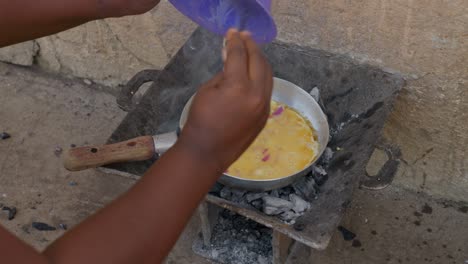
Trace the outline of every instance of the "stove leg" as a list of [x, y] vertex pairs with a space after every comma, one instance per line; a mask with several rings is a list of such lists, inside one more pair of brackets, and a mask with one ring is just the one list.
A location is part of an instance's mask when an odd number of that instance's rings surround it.
[[292, 246], [291, 244], [290, 251], [290, 252], [286, 261], [285, 264], [309, 264], [316, 263], [315, 260], [312, 260], [311, 256], [313, 249], [297, 241], [296, 240]]
[[201, 228], [201, 232], [203, 237], [203, 241], [205, 246], [210, 246], [211, 244], [211, 239], [213, 228], [217, 221], [218, 215], [221, 210], [221, 208], [210, 203], [204, 201], [199, 205], [198, 209], [198, 213], [200, 218]]
[[288, 259], [289, 251], [290, 253], [290, 248], [294, 243], [295, 241], [288, 236], [281, 233], [275, 230], [273, 230], [272, 242], [273, 254], [273, 264], [285, 264]]

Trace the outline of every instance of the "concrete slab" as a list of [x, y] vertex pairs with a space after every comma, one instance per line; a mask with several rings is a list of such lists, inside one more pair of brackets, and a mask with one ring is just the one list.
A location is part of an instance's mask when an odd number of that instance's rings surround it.
[[63, 168], [60, 155], [56, 155], [56, 150], [69, 148], [71, 144], [82, 145], [86, 143], [103, 143], [125, 114], [117, 108], [114, 97], [84, 85], [82, 82], [43, 76], [30, 70], [0, 63], [0, 131], [9, 133], [11, 138], [0, 141], [0, 203], [9, 206], [15, 206], [18, 210], [16, 218], [8, 222], [4, 214], [0, 212], [0, 220], [3, 225], [36, 248], [41, 249], [63, 233], [63, 230], [51, 232], [40, 232], [31, 228], [31, 221], [40, 221], [56, 226], [62, 223], [71, 227], [127, 189], [132, 182], [123, 178], [106, 175], [92, 170], [76, 173], [70, 173]]
[[[118, 176], [105, 174], [92, 170], [76, 173], [70, 173], [63, 169], [60, 158], [55, 152], [57, 146], [65, 150], [70, 144], [103, 143], [125, 115], [116, 107], [113, 96], [102, 91], [102, 87], [89, 87], [79, 80], [64, 79], [42, 74], [33, 70], [0, 63], [0, 130], [10, 133], [12, 138], [0, 141], [0, 203], [19, 208], [15, 219], [8, 221], [5, 213], [0, 211], [0, 224], [39, 250], [43, 249], [55, 239], [63, 234], [64, 230], [41, 232], [30, 228], [32, 221], [41, 221], [56, 226], [62, 223], [72, 227], [128, 189], [135, 181]], [[301, 252], [292, 263], [346, 264], [351, 263], [465, 263], [468, 259], [468, 205], [434, 199], [422, 193], [416, 193], [397, 187], [392, 186], [380, 192], [358, 190], [342, 225], [357, 234], [356, 238], [361, 243], [344, 241], [340, 233], [336, 233], [328, 249], [322, 252]], [[197, 235], [199, 224], [195, 217], [189, 224], [166, 262], [172, 264], [187, 264], [210, 263], [191, 253], [192, 240]]]

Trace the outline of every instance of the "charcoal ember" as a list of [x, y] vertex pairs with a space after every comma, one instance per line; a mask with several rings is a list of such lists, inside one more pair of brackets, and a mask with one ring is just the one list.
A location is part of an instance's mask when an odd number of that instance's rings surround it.
[[334, 153], [332, 149], [329, 147], [327, 147], [324, 151], [320, 159], [319, 163], [321, 164], [328, 165], [333, 157]]
[[328, 175], [326, 175], [314, 174], [313, 177], [315, 181], [318, 186], [322, 186], [328, 179]]
[[275, 197], [271, 196], [264, 196], [263, 198], [262, 196], [263, 204], [263, 212], [268, 215], [277, 215], [287, 211], [291, 210], [294, 206], [292, 202]]
[[243, 198], [246, 192], [245, 190], [236, 189], [232, 189], [230, 190], [232, 195], [231, 198], [232, 201], [238, 203], [242, 202], [244, 200]]
[[284, 212], [279, 215], [279, 218], [282, 220], [291, 224], [293, 224], [295, 219], [299, 217], [301, 215], [291, 210], [288, 211]]
[[313, 166], [312, 169], [312, 174], [315, 175], [320, 175], [324, 176], [329, 174], [327, 172], [322, 166], [318, 165], [317, 166]]
[[251, 202], [251, 205], [258, 210], [262, 210], [263, 206], [263, 200], [259, 199], [257, 200], [255, 200]]
[[296, 213], [302, 213], [306, 211], [310, 208], [310, 203], [306, 201], [297, 195], [295, 194], [290, 194], [289, 199], [293, 204], [293, 206], [292, 210]]
[[3, 206], [2, 210], [8, 212], [8, 220], [10, 220], [10, 221], [14, 219], [17, 213], [17, 209], [15, 207], [11, 207]]
[[9, 138], [12, 136], [6, 132], [1, 132], [0, 135], [0, 139], [4, 140]]
[[316, 102], [319, 102], [320, 98], [320, 92], [318, 88], [319, 87], [315, 87], [310, 91], [309, 95], [310, 94]]
[[248, 202], [250, 203], [254, 201], [254, 200], [261, 199], [262, 197], [267, 195], [267, 193], [263, 192], [259, 193], [249, 192], [251, 193], [247, 193], [245, 197], [247, 201]]
[[342, 233], [343, 237], [343, 238], [345, 241], [349, 241], [353, 240], [356, 236], [356, 234], [354, 233], [342, 226], [338, 226], [338, 230]]
[[36, 229], [36, 230], [43, 231], [52, 231], [56, 230], [56, 228], [45, 223], [39, 222], [32, 222], [32, 227]]
[[322, 186], [325, 183], [328, 178], [328, 174], [327, 172], [322, 166], [318, 165], [319, 166], [313, 166], [312, 171], [312, 176], [317, 184], [318, 186]]
[[315, 180], [311, 177], [303, 177], [303, 178], [294, 183], [293, 183], [292, 187], [293, 187], [297, 195], [301, 196], [304, 200], [311, 202], [317, 196], [317, 192]]
[[275, 189], [271, 191], [270, 194], [271, 196], [279, 198], [279, 191], [276, 189]]
[[280, 214], [285, 211], [286, 211], [285, 209], [277, 208], [278, 207], [266, 206], [264, 204], [263, 208], [263, 212], [268, 215], [276, 215]]
[[225, 186], [222, 190], [221, 188], [220, 195], [220, 197], [224, 199], [229, 200], [231, 199], [232, 195], [231, 189], [229, 187]]
[[288, 195], [294, 192], [294, 190], [291, 186], [287, 186], [285, 187], [284, 187], [278, 190], [280, 195], [281, 197], [281, 195], [285, 195], [290, 196]]

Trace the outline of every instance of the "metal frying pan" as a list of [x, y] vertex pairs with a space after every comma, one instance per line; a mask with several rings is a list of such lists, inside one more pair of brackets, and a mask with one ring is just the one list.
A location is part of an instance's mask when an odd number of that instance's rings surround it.
[[[304, 176], [310, 171], [312, 166], [321, 155], [326, 148], [329, 138], [329, 128], [326, 116], [316, 101], [304, 90], [292, 83], [278, 78], [274, 78], [272, 99], [285, 104], [295, 109], [305, 118], [311, 123], [316, 132], [319, 145], [319, 150], [314, 160], [304, 169], [295, 173], [278, 179], [264, 180], [256, 180], [241, 178], [224, 173], [218, 181], [231, 187], [253, 191], [265, 191], [283, 187], [290, 184], [300, 177]], [[64, 166], [69, 170], [76, 171], [96, 167], [113, 163], [151, 159], [155, 155], [160, 156], [171, 147], [177, 140], [177, 135], [175, 131], [169, 133], [152, 136], [144, 136], [109, 145], [97, 146], [89, 146], [70, 149], [66, 154], [64, 160]], [[179, 127], [182, 129], [187, 120], [191, 104], [193, 100], [193, 95], [183, 109], [179, 123]]]

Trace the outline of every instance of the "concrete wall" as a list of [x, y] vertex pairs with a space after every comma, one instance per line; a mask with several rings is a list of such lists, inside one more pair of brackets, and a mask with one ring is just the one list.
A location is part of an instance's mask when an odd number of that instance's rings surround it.
[[0, 49], [0, 60], [23, 65], [30, 65], [34, 62], [46, 70], [89, 79], [102, 84], [113, 86], [124, 83], [140, 70], [150, 68], [163, 68], [189, 36], [196, 27], [166, 1], [163, 2], [150, 12], [140, 16], [127, 17], [118, 19], [109, 19], [91, 22], [79, 27], [48, 37], [24, 43], [11, 47]]
[[[350, 56], [360, 61], [376, 65], [391, 71], [399, 72], [407, 78], [407, 84], [396, 104], [395, 110], [388, 121], [384, 133], [385, 139], [401, 146], [404, 162], [394, 183], [418, 190], [422, 190], [436, 196], [468, 201], [468, 100], [467, 74], [468, 76], [468, 2], [463, 0], [433, 0], [429, 1], [403, 0], [388, 1], [384, 0], [334, 0], [324, 1], [304, 0], [288, 1], [282, 0], [273, 2], [273, 12], [279, 28], [279, 39]], [[155, 10], [142, 16], [93, 22], [75, 29], [36, 41], [38, 48], [33, 44], [23, 44], [31, 59], [22, 61], [30, 64], [34, 61], [47, 70], [88, 78], [100, 83], [111, 85], [123, 83], [136, 72], [145, 68], [162, 68], [194, 29], [194, 25], [175, 11], [165, 0]], [[0, 59], [10, 56], [12, 51], [0, 51]]]

